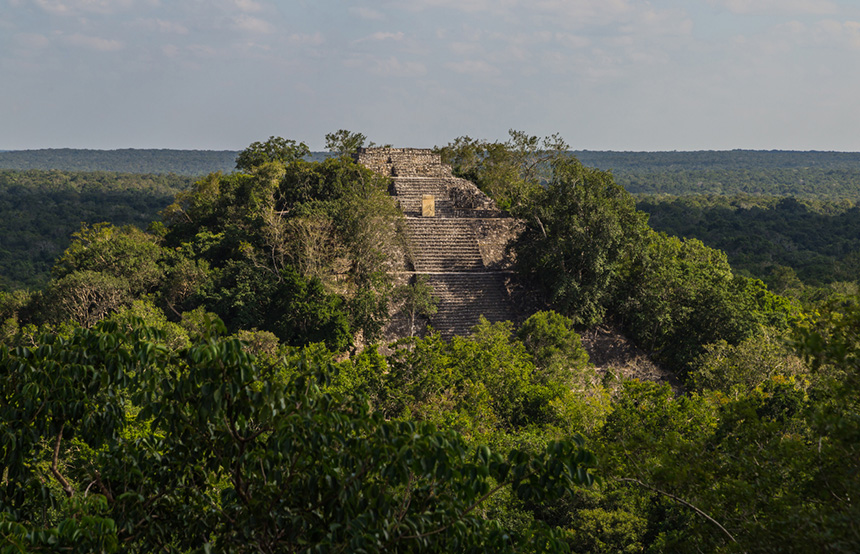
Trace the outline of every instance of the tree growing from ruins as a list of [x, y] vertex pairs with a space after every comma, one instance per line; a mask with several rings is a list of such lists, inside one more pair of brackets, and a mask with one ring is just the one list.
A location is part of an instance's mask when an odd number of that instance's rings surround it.
[[517, 255], [517, 266], [522, 273], [530, 276], [542, 287], [553, 306], [580, 326], [590, 326], [602, 321], [613, 290], [619, 280], [622, 264], [647, 228], [647, 216], [636, 210], [632, 197], [617, 184], [608, 172], [587, 168], [574, 158], [558, 158], [553, 163], [551, 180], [544, 186], [538, 187], [521, 211], [526, 227], [513, 245]]
[[341, 156], [350, 156], [358, 151], [358, 149], [364, 146], [367, 137], [363, 134], [358, 132], [353, 132], [343, 129], [324, 135], [326, 141], [325, 148], [329, 151]]
[[552, 173], [552, 162], [565, 156], [569, 146], [558, 133], [544, 138], [511, 129], [509, 133], [510, 138], [505, 142], [474, 139], [467, 136], [459, 137], [446, 146], [436, 149], [444, 163], [450, 164], [455, 174], [473, 182], [496, 201], [501, 208], [512, 211], [515, 215], [529, 203], [529, 199], [542, 185], [550, 180]]
[[439, 299], [434, 294], [434, 290], [426, 275], [417, 275], [414, 282], [403, 285], [397, 288], [395, 292], [395, 299], [400, 302], [402, 306], [402, 310], [406, 315], [409, 321], [410, 337], [415, 336], [416, 326], [416, 322], [419, 317], [431, 317], [437, 313]]

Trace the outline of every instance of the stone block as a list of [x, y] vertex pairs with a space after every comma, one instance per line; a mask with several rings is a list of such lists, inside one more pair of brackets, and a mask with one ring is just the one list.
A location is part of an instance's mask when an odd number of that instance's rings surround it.
[[435, 217], [435, 199], [433, 195], [426, 194], [422, 196], [422, 217]]

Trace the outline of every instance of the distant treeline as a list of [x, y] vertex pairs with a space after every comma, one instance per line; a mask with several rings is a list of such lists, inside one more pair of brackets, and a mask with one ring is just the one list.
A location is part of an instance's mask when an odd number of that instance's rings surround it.
[[132, 225], [143, 228], [158, 217], [158, 212], [170, 204], [176, 192], [189, 188], [193, 178], [174, 175], [142, 175], [104, 172], [75, 172], [30, 170], [26, 171], [0, 170], [0, 290], [38, 287], [46, 282], [55, 260], [69, 245], [72, 233], [80, 229], [83, 222], [89, 224], [107, 221], [119, 226]]
[[785, 151], [762, 151], [735, 150], [729, 151], [663, 152], [603, 152], [579, 151], [574, 153], [584, 164], [612, 171], [618, 183], [633, 194], [701, 195], [762, 195], [826, 200], [847, 199], [860, 199], [860, 153], [850, 152]]
[[[201, 176], [218, 171], [229, 173], [235, 170], [235, 162], [238, 152], [229, 150], [218, 151], [202, 150], [138, 149], [99, 150], [63, 148], [13, 151], [0, 151], [0, 169], [27, 170], [31, 169], [73, 171], [101, 171], [142, 174], [174, 174], [188, 176]], [[324, 158], [328, 153], [314, 153], [311, 157], [315, 160]]]
[[805, 198], [823, 200], [860, 199], [860, 167], [852, 170], [845, 169], [835, 170], [814, 168], [798, 169], [716, 170], [616, 173], [616, 181], [629, 192], [640, 195], [735, 195], [739, 194]]
[[29, 169], [75, 171], [107, 171], [124, 173], [153, 174], [164, 174], [173, 173], [179, 175], [198, 176], [217, 171], [231, 172], [234, 168], [237, 151], [180, 150], [160, 149], [133, 149], [99, 150], [62, 148], [0, 152], [0, 169], [10, 169], [25, 170]]
[[[633, 194], [665, 194], [678, 196], [691, 194], [792, 196], [825, 200], [840, 199], [860, 199], [860, 152], [784, 151], [756, 151], [750, 150], [671, 152], [623, 152], [582, 150], [571, 152], [586, 165], [612, 171], [618, 183]], [[102, 171], [144, 174], [173, 174], [197, 177], [219, 171], [230, 174], [235, 168], [236, 151], [144, 149], [92, 150], [78, 149], [44, 149], [0, 152], [0, 169], [83, 171]], [[319, 161], [329, 154], [324, 152], [311, 153], [311, 160]]]
[[[860, 153], [734, 150], [687, 152], [637, 152], [577, 151], [573, 153], [586, 165], [611, 170], [617, 182], [639, 198], [639, 208], [651, 214], [652, 227], [674, 235], [698, 238], [710, 246], [725, 250], [735, 268], [764, 279], [778, 289], [796, 278], [807, 284], [824, 284], [834, 281], [856, 281], [860, 266], [860, 214], [854, 206], [860, 202]], [[233, 173], [237, 151], [221, 151], [133, 149], [113, 150], [50, 149], [0, 152], [0, 290], [38, 286], [46, 281], [50, 267], [82, 223], [108, 222], [145, 228], [172, 199], [176, 192], [187, 188], [196, 177], [218, 171]], [[312, 153], [313, 160], [325, 159], [328, 153]]]
[[857, 170], [860, 166], [860, 152], [753, 150], [663, 152], [633, 152], [580, 150], [572, 153], [586, 165], [613, 171], [617, 178], [618, 173], [672, 171], [737, 170], [788, 169], [801, 169], [814, 168], [830, 170]]

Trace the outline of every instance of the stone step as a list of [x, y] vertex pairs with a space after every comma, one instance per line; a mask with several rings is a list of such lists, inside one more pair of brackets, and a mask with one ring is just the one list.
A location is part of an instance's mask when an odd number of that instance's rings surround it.
[[440, 218], [407, 218], [407, 236], [410, 243], [415, 270], [420, 272], [455, 271], [479, 271], [485, 269], [475, 234], [470, 222], [461, 220]]
[[434, 293], [440, 300], [437, 313], [430, 321], [431, 325], [446, 338], [456, 335], [467, 335], [473, 326], [477, 324], [482, 315], [491, 322], [511, 320], [516, 318], [516, 313], [512, 306], [506, 286], [508, 275], [501, 273], [450, 273], [428, 275], [428, 282], [434, 289]]
[[457, 182], [454, 180], [450, 180], [431, 178], [417, 178], [407, 179], [395, 178], [393, 181], [395, 190], [398, 196], [410, 196], [418, 194], [435, 194], [443, 197], [447, 197], [449, 187]]
[[[419, 198], [415, 201], [407, 200], [408, 201], [398, 200], [401, 211], [408, 216], [422, 216], [423, 200]], [[452, 202], [447, 200], [442, 202], [435, 202], [434, 210], [435, 212], [434, 216], [438, 218], [451, 218], [457, 216]]]
[[435, 178], [418, 178], [398, 178], [394, 179], [395, 194], [403, 212], [408, 215], [421, 215], [424, 195], [433, 195], [435, 202], [435, 217], [454, 217], [454, 206], [448, 195], [448, 180]]

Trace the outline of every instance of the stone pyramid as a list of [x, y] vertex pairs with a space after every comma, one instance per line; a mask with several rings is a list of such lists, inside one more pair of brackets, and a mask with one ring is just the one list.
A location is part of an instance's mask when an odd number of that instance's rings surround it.
[[408, 247], [408, 264], [400, 277], [404, 280], [426, 275], [439, 301], [437, 314], [430, 319], [429, 324], [446, 338], [456, 335], [466, 335], [482, 316], [493, 322], [517, 319], [517, 312], [510, 293], [513, 275], [506, 254], [506, 245], [517, 233], [517, 220], [507, 216], [471, 182], [454, 176], [450, 167], [442, 163], [440, 156], [428, 149], [382, 148], [359, 149], [357, 163], [392, 179], [391, 192], [398, 202], [405, 216]]

